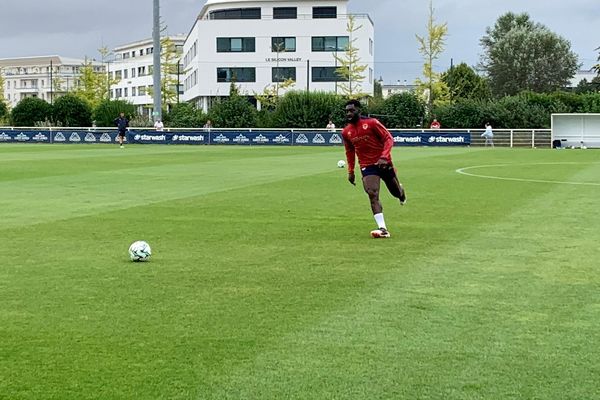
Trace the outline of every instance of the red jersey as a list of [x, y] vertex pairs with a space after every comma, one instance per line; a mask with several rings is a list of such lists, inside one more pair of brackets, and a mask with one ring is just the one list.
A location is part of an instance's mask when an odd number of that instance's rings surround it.
[[382, 158], [391, 163], [391, 151], [394, 145], [394, 141], [391, 134], [377, 119], [371, 118], [360, 118], [356, 125], [350, 123], [342, 131], [348, 164], [348, 171], [353, 173], [355, 166], [355, 156], [358, 157], [360, 167], [363, 168], [367, 166], [376, 164], [378, 160]]

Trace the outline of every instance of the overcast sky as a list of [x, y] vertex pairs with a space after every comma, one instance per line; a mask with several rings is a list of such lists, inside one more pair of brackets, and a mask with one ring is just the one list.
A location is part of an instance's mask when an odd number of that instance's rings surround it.
[[[55, 54], [75, 58], [100, 58], [97, 50], [103, 44], [111, 48], [123, 44], [151, 37], [153, 0], [0, 0], [0, 58]], [[462, 61], [475, 66], [482, 51], [479, 42], [487, 26], [492, 26], [499, 16], [509, 11], [528, 13], [534, 21], [546, 25], [549, 29], [570, 41], [574, 52], [578, 55], [583, 69], [588, 69], [597, 62], [598, 52], [594, 50], [600, 46], [600, 0], [434, 0], [435, 15], [438, 23], [447, 22], [448, 29], [446, 49], [435, 65], [440, 72], [449, 68], [451, 57], [456, 65]], [[410, 83], [420, 74], [422, 63], [414, 34], [425, 35], [428, 13], [428, 0], [349, 0], [350, 12], [370, 14], [375, 24], [375, 73], [387, 83], [406, 80]], [[161, 0], [161, 12], [170, 34], [182, 33], [187, 34], [205, 1], [201, 0]]]

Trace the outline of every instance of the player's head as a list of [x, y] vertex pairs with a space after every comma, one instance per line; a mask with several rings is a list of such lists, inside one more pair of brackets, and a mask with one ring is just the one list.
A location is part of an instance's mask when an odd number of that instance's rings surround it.
[[361, 109], [361, 102], [355, 99], [352, 99], [347, 102], [345, 106], [346, 117], [347, 121], [351, 123], [355, 123], [360, 119]]

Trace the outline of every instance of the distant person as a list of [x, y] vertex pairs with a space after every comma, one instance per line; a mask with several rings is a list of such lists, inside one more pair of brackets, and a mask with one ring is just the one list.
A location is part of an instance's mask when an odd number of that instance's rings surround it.
[[440, 129], [441, 127], [441, 126], [440, 122], [436, 119], [434, 118], [432, 122], [431, 121], [430, 129]]
[[206, 130], [210, 131], [212, 128], [212, 126], [213, 128], [212, 123], [210, 119], [208, 120], [207, 120], [203, 127]]
[[124, 116], [126, 115], [122, 112], [121, 112], [119, 117], [114, 120], [114, 124], [117, 126], [118, 130], [118, 136], [117, 134], [118, 141], [120, 145], [120, 148], [123, 148], [123, 141], [126, 135], [127, 130], [129, 126], [129, 120]]
[[328, 125], [327, 123], [326, 129], [331, 132], [335, 132], [336, 128], [335, 124], [331, 121], [333, 120], [329, 120]]
[[493, 132], [492, 127], [488, 121], [485, 125], [485, 130], [483, 134], [480, 136], [485, 138], [485, 145], [483, 146], [487, 147], [489, 143], [489, 145], [493, 148], [494, 147], [493, 138]]
[[163, 122], [159, 119], [154, 123], [154, 127], [156, 131], [162, 132], [164, 130], [164, 126]]

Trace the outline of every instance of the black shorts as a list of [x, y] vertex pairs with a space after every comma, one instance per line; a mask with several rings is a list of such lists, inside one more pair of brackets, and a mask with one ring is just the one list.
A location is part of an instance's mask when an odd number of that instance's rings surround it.
[[118, 132], [118, 136], [123, 137], [127, 136], [126, 135], [126, 131], [123, 131], [119, 130]]
[[395, 168], [391, 165], [388, 167], [382, 168], [376, 165], [370, 165], [360, 169], [363, 177], [374, 175], [378, 176], [385, 181], [387, 179], [392, 179], [396, 177]]

